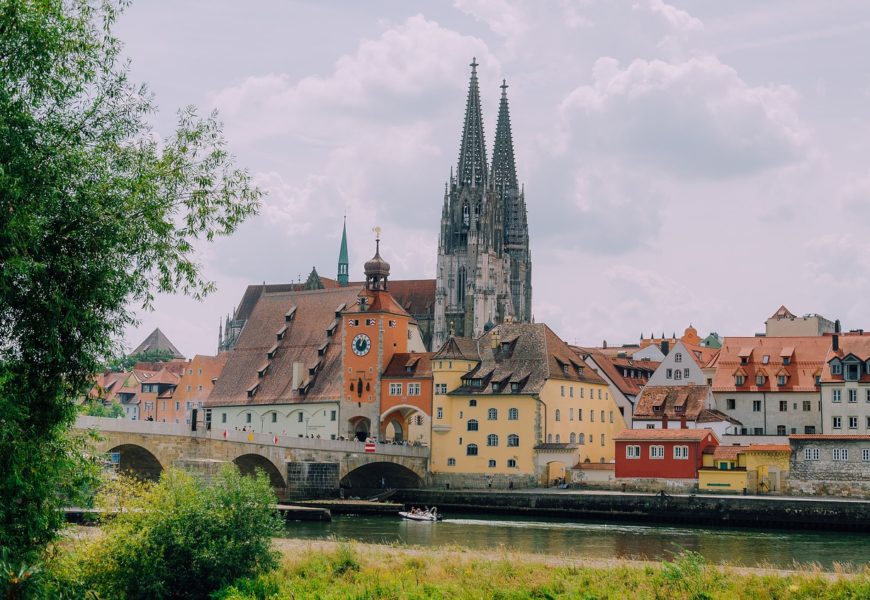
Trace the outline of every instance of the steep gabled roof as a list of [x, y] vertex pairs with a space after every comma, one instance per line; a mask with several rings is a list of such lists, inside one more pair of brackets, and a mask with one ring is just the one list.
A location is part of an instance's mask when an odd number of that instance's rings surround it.
[[463, 337], [451, 336], [445, 342], [439, 350], [434, 354], [433, 359], [443, 359], [447, 360], [451, 359], [480, 361], [480, 356], [478, 349], [479, 345], [477, 341]]
[[642, 391], [636, 402], [634, 414], [634, 419], [660, 418], [666, 415], [669, 419], [678, 420], [683, 417], [691, 421], [697, 421], [702, 412], [713, 407], [713, 400], [709, 385], [681, 385], [679, 386], [646, 386]]
[[[820, 373], [831, 344], [831, 336], [806, 336], [802, 337], [726, 337], [714, 363], [715, 373], [713, 380], [713, 392], [753, 392], [757, 391], [774, 392], [814, 392], [819, 390], [815, 380], [816, 374]], [[756, 376], [761, 373], [779, 373], [782, 368], [788, 373], [785, 384], [778, 386], [775, 377], [766, 377], [762, 386], [756, 385]], [[745, 385], [736, 387], [735, 374], [745, 375]], [[788, 360], [788, 364], [784, 364], [784, 358]]]
[[166, 351], [171, 352], [174, 358], [184, 358], [184, 355], [180, 353], [172, 343], [159, 328], [155, 328], [145, 339], [141, 344], [129, 354], [133, 355], [142, 353], [146, 351]]
[[[639, 394], [651, 375], [661, 363], [645, 360], [639, 361], [626, 357], [610, 356], [595, 348], [583, 348], [571, 345], [572, 350], [576, 352], [581, 358], [589, 357], [605, 376], [606, 375], [623, 394], [634, 397]], [[631, 377], [621, 374], [627, 371], [635, 371], [644, 373], [646, 377]]]
[[432, 370], [431, 363], [432, 353], [395, 353], [383, 373], [383, 378], [432, 378]]

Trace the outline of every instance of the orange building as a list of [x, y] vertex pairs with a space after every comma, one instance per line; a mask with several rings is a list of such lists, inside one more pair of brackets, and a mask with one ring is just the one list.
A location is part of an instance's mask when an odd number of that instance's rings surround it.
[[[159, 396], [157, 400], [158, 406], [157, 420], [172, 423], [181, 423], [190, 424], [193, 409], [198, 409], [201, 415], [204, 401], [208, 398], [215, 381], [220, 375], [227, 360], [227, 353], [221, 353], [216, 356], [198, 355], [185, 364], [181, 377], [173, 391], [166, 395]], [[198, 421], [203, 421], [202, 416], [198, 416]]]
[[428, 445], [430, 441], [430, 418], [432, 413], [433, 381], [431, 361], [432, 353], [395, 353], [383, 373], [381, 381], [381, 413], [380, 417], [381, 429], [380, 438], [396, 441], [406, 441]]

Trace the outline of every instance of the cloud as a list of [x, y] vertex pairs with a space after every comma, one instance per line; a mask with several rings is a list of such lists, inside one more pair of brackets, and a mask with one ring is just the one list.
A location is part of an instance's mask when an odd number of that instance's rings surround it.
[[[650, 0], [646, 3], [645, 7], [653, 13], [662, 17], [673, 29], [684, 32], [697, 31], [703, 30], [704, 26], [701, 20], [674, 6], [666, 3], [662, 0]], [[635, 9], [640, 8], [641, 5], [636, 4]]]
[[578, 86], [565, 97], [561, 109], [568, 132], [596, 151], [629, 157], [640, 164], [653, 166], [688, 177], [716, 177], [745, 175], [799, 161], [806, 154], [809, 134], [796, 113], [797, 94], [789, 85], [751, 86], [741, 79], [735, 70], [709, 55], [675, 63], [658, 60], [635, 60], [623, 69], [614, 58], [599, 58], [593, 67], [593, 84]]
[[461, 11], [484, 23], [495, 33], [506, 38], [516, 38], [527, 31], [527, 18], [520, 6], [507, 0], [454, 0], [454, 6]]

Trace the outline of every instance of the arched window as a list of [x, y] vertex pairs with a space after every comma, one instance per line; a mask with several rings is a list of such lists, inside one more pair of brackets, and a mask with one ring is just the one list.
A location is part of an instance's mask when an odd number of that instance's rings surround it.
[[470, 223], [470, 218], [469, 207], [467, 201], [463, 203], [462, 210], [462, 214], [463, 224], [467, 227]]
[[477, 456], [478, 454], [478, 448], [476, 444], [469, 444], [467, 447], [467, 452], [466, 452], [468, 456]]
[[555, 414], [555, 421], [557, 421], [557, 422], [561, 420], [561, 413], [559, 409], [556, 409]]
[[488, 420], [497, 420], [498, 416], [498, 412], [496, 408], [491, 408], [489, 409], [488, 410]]
[[519, 445], [519, 436], [516, 434], [509, 434], [507, 440], [507, 445], [510, 447], [518, 447]]
[[494, 434], [489, 434], [487, 437], [487, 446], [494, 447], [498, 446], [499, 438], [498, 440], [498, 435]]
[[516, 408], [510, 408], [508, 414], [508, 420], [518, 420], [518, 409]]
[[585, 444], [585, 434], [581, 433], [578, 436], [578, 441], [577, 443], [581, 445]]
[[464, 266], [460, 266], [457, 276], [457, 303], [460, 304], [464, 302], [466, 286], [466, 270]]
[[570, 439], [570, 443], [576, 443], [576, 435], [573, 431], [572, 433], [571, 431], [569, 441]]
[[467, 422], [467, 431], [478, 431], [478, 421], [474, 419], [472, 419]]
[[553, 439], [553, 438], [552, 434], [548, 434], [547, 437], [547, 443], [552, 443]]
[[561, 443], [560, 436], [560, 434], [556, 434], [555, 439], [555, 443]]

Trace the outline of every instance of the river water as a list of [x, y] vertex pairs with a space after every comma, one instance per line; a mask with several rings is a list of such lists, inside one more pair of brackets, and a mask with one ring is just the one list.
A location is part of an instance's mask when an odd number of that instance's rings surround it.
[[331, 522], [291, 522], [287, 524], [287, 538], [320, 539], [333, 538], [373, 543], [399, 543], [417, 546], [437, 546], [450, 545], [489, 550], [508, 549], [521, 552], [594, 558], [669, 559], [682, 550], [698, 551], [708, 562], [750, 566], [768, 566], [778, 568], [790, 568], [797, 564], [817, 563], [829, 570], [836, 563], [862, 564], [870, 561], [870, 534], [863, 533], [711, 528], [689, 526], [643, 525], [631, 523], [568, 521], [542, 517], [515, 517], [447, 514], [444, 521], [435, 524], [409, 521], [387, 516], [335, 516]]

